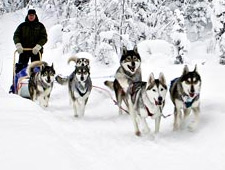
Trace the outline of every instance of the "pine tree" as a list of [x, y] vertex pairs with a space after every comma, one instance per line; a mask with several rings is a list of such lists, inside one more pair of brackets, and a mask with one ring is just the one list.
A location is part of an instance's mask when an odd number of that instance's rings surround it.
[[177, 8], [174, 12], [174, 23], [173, 30], [171, 35], [172, 41], [175, 46], [177, 49], [177, 55], [175, 60], [175, 64], [183, 64], [184, 62], [185, 57], [187, 52], [188, 41], [184, 24], [184, 13], [178, 9]]
[[215, 20], [213, 26], [215, 42], [216, 49], [219, 49], [219, 51], [217, 55], [219, 55], [220, 59], [220, 64], [225, 64], [225, 1], [223, 0], [214, 0], [213, 3], [214, 12], [214, 16]]
[[185, 16], [187, 19], [188, 24], [186, 25], [190, 25], [190, 32], [196, 33], [195, 34], [195, 40], [201, 39], [203, 35], [202, 34], [205, 30], [205, 28], [207, 25], [210, 19], [210, 17], [208, 14], [208, 2], [204, 0], [189, 0], [189, 3], [187, 4], [187, 8], [185, 12]]

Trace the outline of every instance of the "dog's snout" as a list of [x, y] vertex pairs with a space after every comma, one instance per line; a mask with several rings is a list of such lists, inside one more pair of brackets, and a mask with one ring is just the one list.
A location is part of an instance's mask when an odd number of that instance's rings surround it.
[[194, 87], [193, 86], [192, 84], [190, 91], [192, 93], [196, 92], [195, 91]]
[[135, 62], [133, 62], [131, 63], [133, 67], [135, 66]]
[[163, 99], [160, 95], [158, 98], [158, 101], [162, 101]]
[[84, 79], [83, 75], [82, 77], [81, 75], [81, 81], [85, 80]]

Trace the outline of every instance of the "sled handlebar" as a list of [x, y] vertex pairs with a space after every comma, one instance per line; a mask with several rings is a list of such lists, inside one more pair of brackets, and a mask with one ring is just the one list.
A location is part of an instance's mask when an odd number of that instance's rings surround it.
[[[23, 48], [23, 51], [32, 51], [34, 49], [32, 48]], [[38, 52], [39, 56], [39, 59], [42, 60], [42, 55], [40, 51]], [[15, 60], [15, 56], [18, 51], [16, 50], [15, 50], [14, 54], [14, 58]]]

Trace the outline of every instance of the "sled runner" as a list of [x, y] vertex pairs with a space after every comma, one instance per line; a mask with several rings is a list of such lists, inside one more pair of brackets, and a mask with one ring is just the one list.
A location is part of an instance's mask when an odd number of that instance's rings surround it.
[[[19, 64], [15, 62], [16, 58], [17, 49], [14, 53], [13, 66], [13, 84], [12, 89], [11, 89], [14, 94], [17, 94], [21, 96], [22, 97], [26, 98], [30, 98], [30, 96], [28, 88], [29, 77], [26, 72], [27, 66], [25, 67], [17, 73], [16, 72], [16, 64]], [[33, 49], [31, 48], [25, 48], [22, 50], [26, 51], [30, 51]], [[39, 71], [39, 68], [35, 68], [34, 71], [37, 72]], [[39, 52], [40, 61], [42, 58], [41, 53]]]

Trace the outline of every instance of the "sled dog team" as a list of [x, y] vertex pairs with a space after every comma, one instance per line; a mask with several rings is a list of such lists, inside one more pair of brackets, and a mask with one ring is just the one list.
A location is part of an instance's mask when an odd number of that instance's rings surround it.
[[[135, 133], [138, 137], [143, 133], [145, 134], [150, 132], [146, 119], [150, 117], [155, 120], [155, 133], [158, 133], [160, 128], [160, 121], [163, 116], [162, 111], [165, 104], [165, 99], [168, 88], [166, 82], [166, 80], [163, 73], [160, 73], [158, 78], [154, 77], [153, 73], [151, 73], [147, 82], [142, 82], [141, 63], [141, 59], [136, 46], [131, 51], [124, 47], [120, 61], [120, 65], [115, 74], [115, 81], [105, 81], [104, 84], [115, 92], [116, 99], [119, 110], [119, 114], [122, 114], [122, 101], [125, 104], [131, 117], [134, 127]], [[74, 113], [74, 117], [79, 117], [84, 116], [85, 108], [92, 89], [92, 82], [90, 76], [90, 67], [88, 59], [84, 58], [71, 57], [68, 61], [69, 64], [72, 60], [76, 64], [73, 72], [68, 76], [64, 77], [60, 75], [55, 76], [55, 71], [53, 65], [49, 66], [45, 61], [37, 61], [30, 64], [27, 69], [27, 72], [30, 77], [28, 85], [30, 96], [33, 101], [38, 100], [41, 106], [47, 107], [55, 78], [59, 84], [68, 86], [69, 95], [73, 105]], [[189, 71], [187, 65], [185, 65], [181, 76], [172, 80], [169, 90], [171, 99], [174, 105], [174, 122], [173, 127], [174, 131], [179, 130], [192, 111], [194, 115], [194, 120], [187, 126], [191, 131], [195, 129], [199, 121], [200, 105], [200, 100], [201, 78], [197, 70], [197, 66], [196, 65], [193, 71]], [[40, 71], [35, 73], [33, 69], [38, 66], [40, 67]]]

